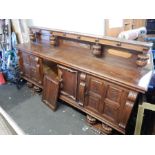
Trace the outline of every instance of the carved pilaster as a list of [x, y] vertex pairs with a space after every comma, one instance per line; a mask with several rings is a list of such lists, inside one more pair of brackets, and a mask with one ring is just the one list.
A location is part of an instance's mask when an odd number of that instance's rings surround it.
[[100, 57], [102, 55], [101, 46], [102, 45], [96, 44], [92, 46], [92, 54], [97, 57]]
[[125, 129], [125, 128], [127, 124], [127, 122], [131, 113], [132, 109], [137, 97], [138, 93], [133, 91], [130, 91], [127, 98], [123, 111], [121, 123], [120, 121], [119, 126]]
[[85, 93], [86, 83], [86, 74], [85, 73], [81, 73], [80, 75], [80, 79], [79, 90], [79, 105], [83, 106], [85, 97]]

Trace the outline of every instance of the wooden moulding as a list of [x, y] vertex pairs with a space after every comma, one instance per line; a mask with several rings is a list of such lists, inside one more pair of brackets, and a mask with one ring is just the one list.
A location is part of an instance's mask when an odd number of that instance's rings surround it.
[[73, 32], [66, 31], [60, 30], [56, 30], [47, 28], [32, 26], [29, 28], [36, 31], [44, 30], [48, 31], [54, 35], [55, 36], [60, 37], [64, 37], [72, 39], [80, 39], [82, 41], [86, 41], [92, 43], [96, 43], [96, 40], [98, 40], [98, 43], [102, 45], [107, 45], [115, 47], [120, 47], [126, 49], [134, 50], [138, 52], [139, 53], [143, 53], [143, 49], [149, 50], [152, 46], [154, 44], [150, 43], [143, 42], [137, 41], [127, 40], [121, 39], [105, 36], [104, 37], [102, 36], [92, 35], [84, 34]]

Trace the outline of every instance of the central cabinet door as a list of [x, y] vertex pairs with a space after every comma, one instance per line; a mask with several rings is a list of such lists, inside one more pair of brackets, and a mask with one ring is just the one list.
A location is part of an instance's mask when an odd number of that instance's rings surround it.
[[77, 75], [77, 71], [71, 69], [63, 66], [58, 65], [58, 73], [61, 84], [60, 85], [60, 94], [64, 95], [74, 100], [78, 99], [77, 98], [77, 79], [78, 81]]

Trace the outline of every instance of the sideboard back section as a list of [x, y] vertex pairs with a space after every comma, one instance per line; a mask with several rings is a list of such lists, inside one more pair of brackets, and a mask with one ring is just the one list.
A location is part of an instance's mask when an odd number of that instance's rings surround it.
[[[30, 27], [30, 33], [31, 43], [21, 44], [17, 46], [18, 51], [21, 74], [25, 79], [43, 89], [43, 101], [50, 107], [55, 110], [57, 106], [56, 101], [59, 98], [89, 115], [88, 120], [94, 123], [95, 119], [102, 121], [104, 130], [110, 131], [109, 127], [113, 128], [122, 133], [125, 133], [127, 124], [138, 95], [140, 93], [146, 93], [153, 71], [153, 65], [151, 49], [152, 44], [143, 42], [122, 40], [115, 38], [96, 36], [70, 32], [36, 27]], [[48, 73], [52, 71], [54, 76]]]

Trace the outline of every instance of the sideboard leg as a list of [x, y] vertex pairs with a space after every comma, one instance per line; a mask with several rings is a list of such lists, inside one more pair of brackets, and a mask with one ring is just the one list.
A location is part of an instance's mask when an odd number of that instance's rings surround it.
[[36, 93], [41, 93], [42, 89], [37, 86], [33, 86], [35, 87], [33, 88]]
[[92, 125], [96, 124], [96, 120], [97, 122], [96, 118], [93, 117], [89, 115], [87, 115], [87, 122]]
[[27, 86], [30, 88], [32, 88], [34, 86], [31, 82], [27, 82]]
[[102, 122], [102, 131], [104, 131], [104, 133], [110, 135], [108, 134], [112, 134], [112, 130], [114, 130], [109, 126]]

